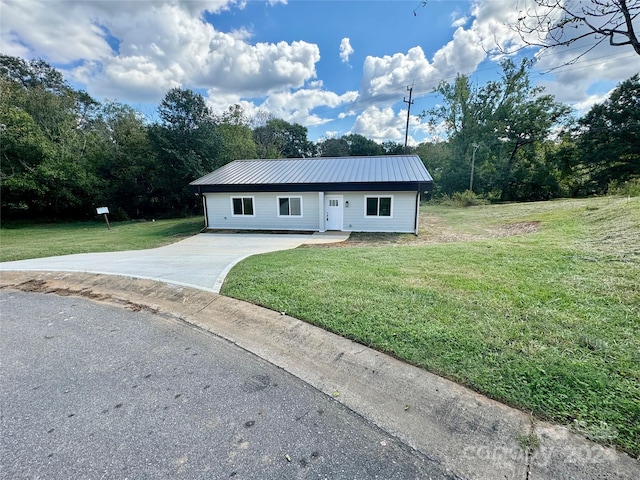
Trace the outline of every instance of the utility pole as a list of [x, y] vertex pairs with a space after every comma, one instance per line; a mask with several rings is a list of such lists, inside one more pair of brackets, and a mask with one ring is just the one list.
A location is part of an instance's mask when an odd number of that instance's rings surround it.
[[404, 149], [404, 153], [407, 154], [408, 152], [408, 145], [407, 147], [408, 139], [408, 132], [410, 116], [410, 110], [411, 106], [414, 102], [412, 100], [412, 92], [413, 86], [409, 87], [408, 85], [407, 88], [408, 92], [409, 90], [409, 100], [407, 100], [405, 96], [403, 99], [403, 102], [408, 104], [408, 108], [406, 124], [405, 139]]
[[475, 144], [472, 144], [473, 149], [472, 158], [470, 181], [469, 191], [473, 192], [473, 180], [474, 174], [475, 158], [476, 152], [479, 147], [479, 145], [474, 143]]

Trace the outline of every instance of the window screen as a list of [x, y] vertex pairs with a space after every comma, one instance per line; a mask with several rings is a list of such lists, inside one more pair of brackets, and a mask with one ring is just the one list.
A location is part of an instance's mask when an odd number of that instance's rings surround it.
[[380, 197], [379, 200], [379, 206], [378, 215], [381, 216], [391, 216], [391, 198], [389, 197]]
[[366, 197], [366, 216], [391, 216], [391, 205], [392, 201], [391, 197]]
[[369, 216], [377, 216], [378, 214], [378, 198], [376, 197], [367, 197], [366, 202], [366, 215]]
[[279, 216], [302, 216], [302, 201], [301, 197], [278, 197]]
[[253, 198], [251, 197], [233, 197], [232, 200], [233, 215], [245, 215], [252, 216], [254, 215]]

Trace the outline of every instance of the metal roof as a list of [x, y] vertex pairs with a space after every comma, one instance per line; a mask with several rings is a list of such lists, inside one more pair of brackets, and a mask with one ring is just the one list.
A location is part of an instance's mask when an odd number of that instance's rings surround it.
[[287, 187], [299, 189], [303, 186], [309, 188], [339, 184], [343, 186], [359, 189], [372, 184], [379, 186], [385, 184], [412, 186], [420, 185], [426, 187], [434, 182], [418, 155], [389, 155], [385, 156], [330, 157], [284, 159], [236, 160], [190, 183], [193, 191], [227, 191], [250, 187], [260, 190]]

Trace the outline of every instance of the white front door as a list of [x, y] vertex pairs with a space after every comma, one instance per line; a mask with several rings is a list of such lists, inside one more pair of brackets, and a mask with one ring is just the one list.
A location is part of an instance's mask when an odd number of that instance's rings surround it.
[[343, 200], [342, 196], [334, 195], [325, 195], [325, 230], [336, 230], [341, 231], [343, 227]]

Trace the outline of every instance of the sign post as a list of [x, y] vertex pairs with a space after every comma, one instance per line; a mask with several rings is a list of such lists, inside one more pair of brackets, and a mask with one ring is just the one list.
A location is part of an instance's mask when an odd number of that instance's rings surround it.
[[108, 230], [110, 230], [110, 226], [109, 222], [108, 217], [109, 210], [108, 207], [98, 207], [96, 210], [98, 215], [103, 214], [108, 228]]

